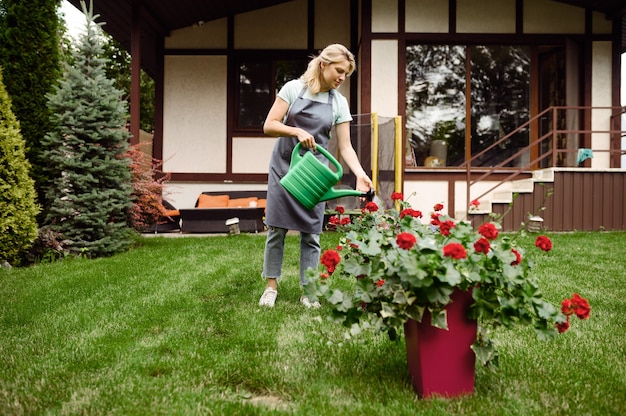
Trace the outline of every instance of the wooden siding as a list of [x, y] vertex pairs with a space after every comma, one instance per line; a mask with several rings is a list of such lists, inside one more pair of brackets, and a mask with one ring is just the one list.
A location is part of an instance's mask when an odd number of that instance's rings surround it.
[[[535, 183], [534, 192], [518, 195], [511, 204], [493, 204], [493, 214], [502, 215], [506, 212], [502, 222], [503, 231], [514, 231], [519, 229], [522, 223], [527, 223], [529, 214], [541, 216], [544, 220], [543, 227], [549, 231], [573, 231], [626, 230], [626, 170], [595, 171], [565, 170], [554, 172], [554, 182]], [[488, 219], [487, 215], [471, 215], [471, 219], [475, 227]]]

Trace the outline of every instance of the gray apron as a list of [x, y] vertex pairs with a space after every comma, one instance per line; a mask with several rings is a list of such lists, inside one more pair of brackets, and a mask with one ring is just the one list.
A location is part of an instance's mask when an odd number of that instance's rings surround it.
[[[325, 206], [325, 202], [318, 203], [311, 211], [305, 208], [280, 185], [279, 181], [288, 171], [293, 149], [298, 142], [297, 137], [280, 137], [274, 146], [269, 166], [268, 187], [266, 207], [266, 224], [270, 226], [299, 231], [306, 233], [320, 234], [322, 230]], [[289, 110], [285, 123], [289, 126], [301, 128], [311, 134], [315, 139], [316, 143], [327, 149], [331, 130], [334, 122], [334, 117], [332, 104], [334, 91], [330, 89], [327, 104], [303, 98], [306, 86], [301, 92]], [[328, 160], [318, 152], [314, 153], [318, 159], [328, 165]], [[308, 149], [302, 151], [312, 151]]]

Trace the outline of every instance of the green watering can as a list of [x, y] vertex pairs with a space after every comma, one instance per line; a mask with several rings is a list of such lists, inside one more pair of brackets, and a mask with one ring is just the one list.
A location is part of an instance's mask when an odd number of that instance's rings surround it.
[[343, 170], [341, 164], [325, 149], [321, 145], [316, 145], [316, 149], [326, 157], [338, 171], [334, 172], [328, 166], [316, 158], [312, 152], [307, 151], [304, 155], [300, 155], [301, 144], [299, 142], [293, 149], [289, 170], [285, 176], [280, 180], [281, 185], [300, 203], [306, 208], [311, 210], [320, 202], [347, 196], [359, 196], [367, 198], [371, 200], [373, 196], [373, 189], [366, 193], [356, 190], [337, 190], [332, 187], [339, 182], [343, 175]]

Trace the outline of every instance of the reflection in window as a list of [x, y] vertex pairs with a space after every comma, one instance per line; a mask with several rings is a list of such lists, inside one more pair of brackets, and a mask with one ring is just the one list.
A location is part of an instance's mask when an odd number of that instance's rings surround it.
[[238, 65], [236, 105], [237, 111], [236, 129], [245, 130], [261, 130], [263, 123], [279, 89], [288, 81], [299, 77], [306, 68], [306, 62], [301, 60], [241, 60]]
[[[472, 155], [476, 155], [503, 137], [513, 133], [504, 141], [480, 156], [472, 162], [472, 166], [497, 166], [529, 144], [529, 127], [515, 130], [529, 119], [529, 75], [530, 61], [528, 49], [524, 47], [502, 46], [474, 46], [470, 48], [471, 72], [471, 145]], [[524, 154], [505, 165], [516, 168], [528, 164], [528, 154]]]
[[[468, 145], [472, 155], [477, 155], [504, 136], [514, 131], [529, 118], [529, 54], [527, 48], [506, 46], [414, 45], [407, 47], [406, 96], [407, 109], [406, 116], [411, 165], [431, 167], [446, 166], [459, 166], [465, 162], [465, 150]], [[505, 142], [479, 156], [471, 163], [475, 166], [494, 166], [507, 159], [521, 148], [528, 145], [528, 128], [513, 133]], [[469, 122], [466, 116], [466, 81], [470, 78], [471, 113]], [[508, 163], [507, 167], [524, 165], [527, 154]], [[469, 78], [466, 73], [466, 61], [469, 57], [471, 65], [471, 73]], [[470, 143], [466, 143], [465, 132], [469, 127], [471, 134]]]
[[407, 80], [406, 84], [407, 122], [407, 134], [414, 158], [414, 165], [433, 167], [449, 165], [456, 166], [464, 162], [465, 136], [465, 48], [461, 46], [433, 45], [416, 45], [407, 47]]

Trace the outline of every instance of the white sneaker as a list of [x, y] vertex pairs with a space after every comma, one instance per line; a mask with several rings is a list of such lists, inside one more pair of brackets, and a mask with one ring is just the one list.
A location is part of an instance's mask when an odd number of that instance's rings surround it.
[[300, 301], [306, 308], [314, 308], [316, 309], [321, 307], [321, 305], [318, 301], [312, 302], [305, 296], [301, 296]]
[[277, 290], [267, 287], [269, 288], [266, 288], [261, 297], [259, 301], [259, 306], [263, 306], [272, 307], [274, 306], [277, 295]]

